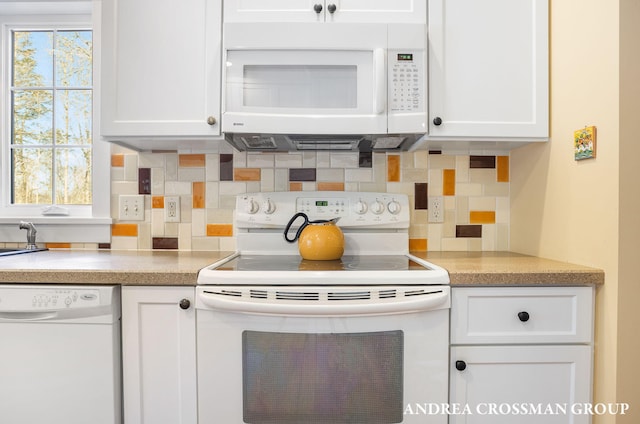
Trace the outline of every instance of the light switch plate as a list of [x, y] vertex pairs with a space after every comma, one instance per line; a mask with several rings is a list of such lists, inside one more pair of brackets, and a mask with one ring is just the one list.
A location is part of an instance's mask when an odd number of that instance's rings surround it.
[[144, 221], [144, 195], [119, 195], [119, 220], [136, 221]]

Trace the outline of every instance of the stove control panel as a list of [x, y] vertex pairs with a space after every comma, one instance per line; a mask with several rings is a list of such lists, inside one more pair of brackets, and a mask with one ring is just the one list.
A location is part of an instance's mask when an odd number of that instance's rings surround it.
[[285, 226], [293, 215], [300, 212], [305, 213], [311, 220], [340, 218], [338, 225], [343, 228], [360, 227], [408, 228], [410, 216], [409, 200], [407, 195], [390, 193], [350, 192], [265, 192], [263, 193], [249, 193], [238, 196], [236, 202], [236, 225], [240, 228], [253, 228], [281, 226]]

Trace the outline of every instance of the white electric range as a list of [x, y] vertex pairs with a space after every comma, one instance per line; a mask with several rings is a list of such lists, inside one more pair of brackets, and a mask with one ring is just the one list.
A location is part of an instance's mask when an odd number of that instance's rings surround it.
[[[235, 225], [238, 252], [200, 271], [196, 297], [199, 418], [201, 422], [250, 423], [354, 423], [383, 424], [424, 422], [424, 417], [403, 414], [407, 405], [419, 403], [446, 403], [448, 398], [448, 340], [450, 293], [448, 272], [410, 254], [408, 249], [411, 208], [408, 196], [402, 194], [351, 192], [275, 192], [244, 194], [237, 197]], [[345, 253], [339, 261], [308, 261], [300, 258], [296, 244], [286, 243], [283, 233], [286, 223], [298, 212], [304, 212], [311, 220], [341, 217], [338, 223], [345, 236]], [[446, 424], [446, 417], [433, 416], [429, 423]]]

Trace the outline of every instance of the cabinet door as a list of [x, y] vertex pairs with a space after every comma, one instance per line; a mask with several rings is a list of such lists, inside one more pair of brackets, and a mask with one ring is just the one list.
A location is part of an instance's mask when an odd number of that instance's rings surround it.
[[103, 0], [102, 25], [103, 30], [101, 75], [102, 85], [101, 134], [106, 137], [124, 137], [128, 136], [147, 137], [198, 137], [219, 135], [221, 51], [221, 2], [216, 0], [183, 0], [179, 2], [171, 0]]
[[325, 4], [325, 0], [272, 0], [268, 1], [260, 0], [225, 0], [224, 5], [224, 22], [324, 22]]
[[[427, 15], [427, 0], [369, 0], [365, 1], [361, 0], [326, 0], [326, 22], [354, 22], [377, 23], [410, 23], [425, 24]], [[335, 5], [335, 11], [331, 13], [331, 4]]]
[[[568, 345], [564, 346], [456, 346], [451, 348], [450, 404], [460, 405], [460, 414], [451, 414], [449, 424], [555, 424], [586, 424], [590, 422], [590, 415], [580, 413], [580, 407], [591, 401], [592, 373], [592, 347], [588, 345]], [[462, 408], [468, 405], [468, 413], [463, 414]]]
[[451, 317], [451, 344], [495, 344], [590, 343], [593, 339], [594, 287], [453, 287], [452, 292]]
[[[189, 424], [197, 424], [196, 337], [195, 310], [192, 306], [195, 293], [193, 287], [122, 287], [123, 367], [123, 385], [124, 417], [125, 423], [150, 424], [162, 423]], [[181, 304], [182, 299], [188, 300], [191, 305]]]
[[429, 5], [429, 85], [430, 137], [503, 137], [512, 139], [548, 137], [549, 106], [548, 85], [548, 0], [524, 0], [520, 1], [502, 0], [430, 0]]
[[224, 22], [357, 22], [380, 23], [426, 23], [426, 0], [284, 0], [272, 0], [268, 2], [261, 0], [226, 0], [224, 10]]

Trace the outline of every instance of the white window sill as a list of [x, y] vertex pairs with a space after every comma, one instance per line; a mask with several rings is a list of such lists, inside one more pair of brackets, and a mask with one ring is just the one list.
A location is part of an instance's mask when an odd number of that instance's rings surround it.
[[4, 218], [0, 218], [0, 242], [7, 242], [16, 243], [26, 242], [26, 231], [18, 228], [20, 221], [32, 222], [35, 226], [37, 231], [36, 240], [37, 244], [46, 243], [110, 243], [111, 239], [111, 230], [112, 218], [52, 217], [41, 217]]

